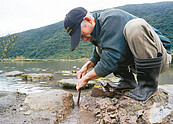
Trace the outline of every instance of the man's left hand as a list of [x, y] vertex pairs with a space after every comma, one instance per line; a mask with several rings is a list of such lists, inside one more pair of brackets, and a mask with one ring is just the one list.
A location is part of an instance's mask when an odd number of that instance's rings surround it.
[[93, 70], [87, 73], [86, 75], [79, 79], [78, 83], [77, 81], [77, 85], [76, 88], [78, 92], [79, 90], [79, 89], [86, 85], [88, 82], [90, 80], [99, 78], [99, 76], [95, 73], [94, 68]]
[[88, 82], [89, 81], [85, 79], [85, 76], [84, 76], [80, 79], [79, 80], [77, 83], [77, 84], [76, 88], [78, 92], [79, 90], [79, 89], [86, 85]]

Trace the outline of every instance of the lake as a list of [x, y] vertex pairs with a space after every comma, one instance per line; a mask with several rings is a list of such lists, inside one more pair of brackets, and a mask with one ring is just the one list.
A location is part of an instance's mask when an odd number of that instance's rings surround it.
[[[47, 61], [44, 61], [40, 62], [20, 62], [0, 63], [0, 91], [17, 91], [25, 93], [30, 93], [43, 91], [44, 90], [57, 89], [56, 82], [61, 79], [66, 78], [76, 78], [74, 77], [63, 77], [59, 74], [55, 73], [58, 72], [60, 70], [73, 70], [75, 65], [77, 68], [81, 68], [85, 61], [51, 61], [45, 62]], [[41, 83], [33, 83], [24, 81], [23, 82], [21, 78], [15, 77], [4, 77], [3, 74], [4, 72], [8, 72], [11, 71], [21, 71], [27, 73], [50, 73], [55, 75], [55, 78], [53, 82], [49, 83], [39, 82]], [[173, 84], [173, 64], [172, 64], [168, 71], [160, 75], [159, 79], [159, 83], [160, 85], [165, 84]]]

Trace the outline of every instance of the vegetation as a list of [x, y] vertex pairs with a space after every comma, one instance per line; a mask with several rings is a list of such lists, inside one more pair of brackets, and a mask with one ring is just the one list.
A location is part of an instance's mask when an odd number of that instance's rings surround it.
[[0, 54], [1, 52], [0, 57], [2, 59], [4, 59], [10, 51], [12, 47], [17, 39], [19, 35], [19, 32], [18, 34], [8, 35], [0, 38]]
[[[60, 22], [50, 25], [36, 29], [34, 29], [23, 32], [20, 33], [20, 40], [19, 40], [15, 42], [15, 46], [10, 50], [13, 51], [8, 54], [9, 59], [10, 58], [19, 56], [23, 56], [24, 58], [37, 59], [72, 59], [87, 58], [91, 57], [92, 53], [92, 44], [89, 42], [85, 42], [81, 41], [79, 46], [77, 47], [75, 51], [71, 52], [70, 49], [70, 38], [64, 29], [63, 22], [64, 21], [60, 21]], [[147, 4], [129, 5], [118, 7], [116, 7], [126, 11], [132, 13], [132, 14], [145, 19], [150, 24], [154, 27], [161, 31], [164, 35], [172, 41], [173, 41], [173, 27], [172, 29], [173, 21], [173, 2], [163, 2], [159, 3]], [[98, 11], [102, 11], [104, 10], [100, 10]]]

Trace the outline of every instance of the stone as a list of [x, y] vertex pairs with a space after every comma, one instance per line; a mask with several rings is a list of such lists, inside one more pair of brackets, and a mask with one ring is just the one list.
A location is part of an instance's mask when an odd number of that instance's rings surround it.
[[26, 74], [24, 72], [16, 71], [10, 71], [12, 72], [8, 72], [2, 73], [7, 77], [15, 77], [23, 75], [21, 74]]
[[[63, 79], [59, 81], [58, 80], [57, 84], [60, 88], [61, 87], [69, 89], [76, 89], [76, 84], [77, 86], [78, 79]], [[95, 81], [89, 81], [82, 89], [92, 88], [96, 83]]]
[[96, 115], [100, 114], [100, 109], [97, 108], [92, 112]]
[[4, 110], [10, 107], [12, 103], [13, 104], [15, 101], [16, 103], [16, 98], [14, 97], [15, 95], [15, 93], [4, 91], [0, 91], [0, 102], [1, 100], [0, 105], [0, 113]]
[[103, 122], [106, 124], [111, 124], [111, 122], [112, 122], [110, 117], [107, 115], [103, 118]]
[[59, 74], [62, 76], [77, 76], [76, 71], [74, 70], [69, 71], [65, 70], [59, 70], [59, 71], [54, 73]]
[[162, 105], [161, 105], [157, 107], [155, 102], [152, 107], [149, 111], [149, 116], [150, 114], [149, 118], [149, 122], [152, 123], [163, 123], [164, 118], [171, 114], [171, 109], [167, 107], [165, 107]]
[[91, 90], [91, 96], [96, 97], [106, 96], [105, 92], [103, 90], [99, 88], [94, 88], [94, 86]]
[[70, 74], [61, 74], [61, 76], [72, 76], [76, 77], [78, 75], [76, 74], [72, 74], [74, 73]]
[[[62, 90], [54, 90], [50, 91], [46, 91], [38, 93], [29, 94], [26, 98], [24, 102], [29, 105], [30, 109], [34, 111], [30, 113], [43, 111], [44, 112], [52, 113], [52, 111], [56, 111], [56, 115], [57, 121], [58, 122], [64, 118], [64, 116], [68, 114], [74, 107], [74, 103], [73, 96], [70, 92]], [[27, 114], [26, 112], [25, 114]], [[51, 112], [48, 112], [49, 111]]]
[[112, 119], [112, 120], [111, 124], [116, 124], [117, 123], [116, 119]]
[[117, 108], [114, 106], [109, 106], [107, 109], [108, 112], [115, 111]]
[[49, 73], [42, 73], [38, 74], [34, 73], [29, 73], [31, 74], [24, 74], [20, 76], [24, 79], [22, 80], [24, 80], [36, 82], [46, 81], [50, 81], [54, 79], [54, 75]]
[[122, 79], [118, 77], [111, 77], [107, 79], [114, 83], [117, 83]]
[[28, 110], [28, 111], [23, 114], [25, 115], [31, 115], [32, 111], [30, 110]]
[[64, 70], [60, 70], [54, 73], [58, 74], [71, 74], [71, 71]]
[[95, 85], [91, 90], [91, 96], [96, 97], [107, 97], [114, 98], [115, 96], [118, 97], [122, 96], [122, 93], [117, 91], [115, 92], [110, 92], [106, 90], [107, 91], [103, 91], [103, 89], [101, 88], [95, 88]]
[[30, 106], [31, 109], [36, 110], [48, 110], [46, 109], [53, 110], [58, 109], [60, 107], [74, 107], [74, 103], [72, 94], [66, 91], [62, 90], [53, 90], [51, 91], [46, 91], [38, 93], [34, 93], [30, 94], [26, 97], [25, 102], [26, 103]]

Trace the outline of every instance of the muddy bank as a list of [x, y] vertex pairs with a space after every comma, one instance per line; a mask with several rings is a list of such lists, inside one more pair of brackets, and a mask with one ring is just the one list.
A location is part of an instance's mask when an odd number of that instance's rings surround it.
[[147, 103], [139, 102], [135, 102], [131, 100], [125, 99], [123, 97], [113, 98], [105, 97], [99, 96], [101, 97], [95, 97], [91, 96], [91, 90], [83, 90], [81, 95], [80, 108], [77, 107], [76, 104], [78, 93], [74, 91], [51, 90], [43, 92], [30, 94], [29, 96], [24, 93], [14, 92], [0, 92], [0, 123], [5, 124], [9, 123], [18, 124], [28, 123], [47, 124], [45, 123], [54, 124], [58, 123], [61, 124], [67, 124], [67, 123], [71, 124], [75, 123], [81, 124], [79, 123], [94, 124], [106, 124], [119, 123], [119, 124], [128, 123], [173, 123], [173, 109], [169, 104], [171, 96], [167, 95], [170, 93], [160, 88], [158, 95], [150, 99]]
[[0, 92], [1, 96], [0, 99], [0, 123], [2, 124], [13, 123], [15, 124], [20, 123], [18, 124], [22, 123], [26, 123], [25, 122], [29, 123], [31, 122], [29, 117], [25, 116], [24, 114], [29, 108], [29, 106], [28, 105], [24, 103], [24, 101], [27, 95], [25, 93], [13, 92]]
[[126, 99], [123, 97], [116, 98], [116, 95], [114, 98], [102, 97], [92, 97], [90, 93], [82, 98], [81, 105], [80, 104], [81, 109], [91, 112], [95, 116], [96, 120], [94, 123], [99, 124], [106, 124], [121, 123], [119, 124], [127, 123], [131, 123], [135, 124], [140, 123], [173, 123], [173, 109], [169, 105], [169, 97], [168, 92], [162, 89], [159, 89], [158, 95], [150, 99], [150, 100], [145, 103], [146, 102], [136, 102], [132, 100]]
[[73, 95], [71, 93], [61, 90], [51, 90], [53, 91], [48, 91], [26, 95], [25, 93], [13, 92], [1, 92], [0, 105], [0, 123], [2, 124], [6, 124], [13, 123], [11, 124], [36, 123], [40, 124], [42, 123], [46, 124], [47, 123], [51, 124], [55, 124], [57, 123], [64, 118], [64, 116], [68, 114], [74, 107]]

